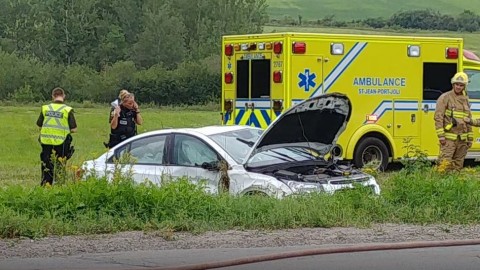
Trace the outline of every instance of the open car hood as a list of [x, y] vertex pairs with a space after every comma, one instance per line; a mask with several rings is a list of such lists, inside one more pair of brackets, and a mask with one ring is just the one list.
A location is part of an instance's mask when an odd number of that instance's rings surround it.
[[338, 93], [329, 93], [307, 99], [287, 110], [274, 120], [256, 142], [251, 149], [245, 160], [245, 165], [256, 154], [260, 152], [281, 147], [294, 146], [304, 146], [314, 149], [323, 156], [329, 152], [335, 145], [338, 138], [345, 128], [350, 118], [351, 112], [351, 103], [349, 99], [346, 95]]

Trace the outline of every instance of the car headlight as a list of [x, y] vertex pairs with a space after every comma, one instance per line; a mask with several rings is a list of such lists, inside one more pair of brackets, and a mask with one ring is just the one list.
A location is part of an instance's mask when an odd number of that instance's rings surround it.
[[287, 186], [291, 188], [294, 193], [302, 193], [319, 192], [324, 191], [323, 187], [321, 184], [317, 183], [308, 183], [293, 181], [283, 181]]

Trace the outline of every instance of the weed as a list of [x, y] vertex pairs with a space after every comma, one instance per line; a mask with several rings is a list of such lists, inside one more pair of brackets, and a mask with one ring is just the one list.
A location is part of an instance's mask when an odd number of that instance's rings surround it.
[[418, 145], [412, 143], [412, 138], [408, 137], [403, 139], [404, 146], [402, 148], [406, 151], [402, 158], [401, 162], [407, 172], [412, 173], [427, 169], [431, 167], [432, 163], [428, 158], [427, 152], [422, 150]]

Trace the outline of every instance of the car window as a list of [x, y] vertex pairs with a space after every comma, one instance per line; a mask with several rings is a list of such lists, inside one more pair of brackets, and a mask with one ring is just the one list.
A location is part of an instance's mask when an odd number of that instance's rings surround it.
[[199, 166], [206, 162], [210, 163], [218, 161], [218, 157], [216, 152], [212, 148], [202, 141], [192, 136], [179, 134], [175, 136], [174, 152], [174, 158], [173, 162], [178, 165], [185, 166]]
[[[115, 153], [115, 159], [122, 160], [121, 156], [123, 156], [127, 153], [129, 153], [128, 161], [129, 160], [138, 164], [149, 164], [156, 165], [163, 164], [164, 148], [167, 135], [159, 135], [157, 136], [152, 136], [138, 139], [118, 149]], [[111, 163], [114, 160], [110, 160]]]
[[230, 131], [222, 133], [215, 134], [208, 136], [212, 139], [228, 153], [235, 161], [242, 164], [246, 156], [253, 145], [259, 138], [264, 130], [258, 129], [245, 128], [245, 129]]
[[478, 70], [465, 70], [465, 73], [468, 75], [469, 79], [469, 83], [467, 87], [467, 90], [469, 98], [476, 99], [480, 99], [480, 71]]

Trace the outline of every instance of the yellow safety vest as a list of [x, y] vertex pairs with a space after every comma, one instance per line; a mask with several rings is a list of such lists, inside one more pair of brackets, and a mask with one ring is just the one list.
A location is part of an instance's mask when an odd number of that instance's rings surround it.
[[58, 145], [62, 144], [65, 140], [68, 134], [70, 134], [70, 129], [68, 121], [68, 116], [72, 108], [64, 104], [54, 103], [50, 103], [52, 104], [42, 106], [42, 113], [44, 118], [40, 134], [40, 141], [42, 144], [53, 145]]

